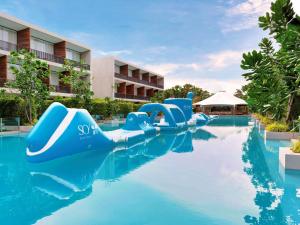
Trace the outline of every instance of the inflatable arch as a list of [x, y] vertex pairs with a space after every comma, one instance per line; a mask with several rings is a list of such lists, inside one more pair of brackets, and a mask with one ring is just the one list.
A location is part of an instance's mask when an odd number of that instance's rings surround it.
[[[150, 124], [156, 126], [174, 128], [178, 128], [185, 127], [187, 124], [186, 119], [183, 112], [182, 111], [178, 106], [171, 104], [170, 104], [149, 103], [142, 106], [139, 110], [139, 112], [151, 113], [150, 114]], [[165, 123], [155, 123], [155, 119], [159, 112], [161, 112], [164, 114], [165, 118]]]

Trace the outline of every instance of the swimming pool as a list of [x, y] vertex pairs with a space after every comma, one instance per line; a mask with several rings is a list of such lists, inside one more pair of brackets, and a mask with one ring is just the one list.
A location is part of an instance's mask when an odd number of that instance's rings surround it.
[[[109, 224], [138, 224], [164, 225], [183, 224], [296, 224], [300, 222], [299, 210], [300, 206], [300, 172], [282, 172], [279, 166], [278, 157], [279, 146], [288, 146], [289, 142], [279, 141], [264, 141], [256, 129], [248, 124], [248, 117], [226, 117], [201, 128], [175, 134], [163, 134], [137, 145], [120, 147], [113, 152], [92, 151], [39, 164], [31, 164], [26, 161], [24, 136], [8, 136], [0, 138], [0, 220], [6, 224]], [[72, 143], [66, 147], [72, 148]]]

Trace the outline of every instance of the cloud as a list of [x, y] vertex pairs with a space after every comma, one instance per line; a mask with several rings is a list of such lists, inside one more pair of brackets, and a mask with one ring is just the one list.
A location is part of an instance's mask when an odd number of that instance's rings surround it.
[[[188, 83], [198, 86], [207, 90], [211, 92], [216, 92], [220, 91], [225, 90], [229, 92], [234, 93], [236, 89], [240, 89], [245, 83], [242, 77], [235, 79], [226, 79], [223, 75], [222, 79], [223, 69], [228, 68], [236, 65], [237, 69], [241, 60], [244, 50], [237, 51], [231, 50], [226, 50], [218, 52], [209, 53], [201, 57], [202, 58], [199, 62], [187, 63], [171, 63], [149, 64], [144, 64], [143, 66], [148, 69], [155, 72], [166, 76], [165, 83], [167, 89], [176, 85], [182, 85]], [[215, 74], [213, 73], [221, 75], [218, 75], [220, 78], [206, 78], [211, 74]]]
[[165, 85], [167, 89], [176, 85], [183, 85], [187, 83], [189, 83], [202, 88], [203, 89], [210, 91], [208, 92], [215, 93], [221, 91], [226, 91], [230, 93], [235, 93], [236, 89], [240, 89], [242, 86], [246, 84], [246, 82], [242, 78], [240, 79], [220, 80], [218, 79], [200, 78], [181, 78], [169, 79], [171, 78], [167, 79]]
[[182, 69], [188, 69], [197, 70], [199, 69], [201, 65], [195, 63], [187, 64], [166, 63], [160, 63], [162, 64], [144, 64], [143, 66], [151, 71], [155, 71], [157, 73], [165, 75], [174, 73], [175, 72]]
[[221, 24], [223, 33], [224, 32], [238, 31], [248, 29], [255, 27], [258, 23], [258, 17], [264, 15], [270, 8], [272, 0], [247, 0], [240, 3], [232, 6], [226, 10], [225, 15], [225, 21]]
[[255, 15], [257, 16], [262, 15], [267, 11], [270, 9], [271, 4], [272, 0], [247, 0], [227, 10], [227, 14], [231, 16], [248, 15]]
[[231, 65], [240, 63], [240, 62], [242, 58], [243, 51], [226, 50], [220, 52], [208, 54], [206, 57], [208, 60], [205, 66], [203, 67], [213, 70], [225, 68]]
[[144, 64], [143, 66], [148, 69], [164, 75], [166, 75], [174, 73], [180, 70], [185, 70], [189, 69], [194, 71], [198, 71], [202, 70], [203, 71], [207, 70], [212, 71], [217, 71], [225, 68], [235, 64], [239, 64], [242, 58], [242, 53], [246, 51], [223, 50], [225, 51], [222, 51], [213, 53], [209, 53], [205, 55], [202, 57], [204, 59], [198, 60], [202, 62], [185, 63], [187, 64], [181, 63], [171, 63], [149, 64]]
[[92, 54], [93, 52], [93, 56], [97, 57], [98, 56], [115, 55], [113, 56], [127, 55], [131, 55], [132, 53], [132, 51], [124, 49], [122, 50], [105, 51], [98, 49], [93, 49]]

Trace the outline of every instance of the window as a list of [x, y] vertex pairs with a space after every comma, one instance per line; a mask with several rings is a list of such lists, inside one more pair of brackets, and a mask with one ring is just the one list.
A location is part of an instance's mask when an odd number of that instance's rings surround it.
[[75, 62], [80, 62], [80, 53], [76, 51], [69, 49], [67, 49], [66, 54], [66, 58], [72, 60], [77, 61]]
[[51, 71], [50, 78], [50, 85], [57, 86], [59, 85], [59, 76], [57, 72], [55, 71]]
[[17, 44], [17, 35], [16, 31], [11, 30], [0, 26], [0, 40], [11, 43], [16, 44]]
[[38, 51], [43, 52], [54, 55], [54, 51], [53, 44], [49, 42], [33, 37], [31, 37], [31, 48]]

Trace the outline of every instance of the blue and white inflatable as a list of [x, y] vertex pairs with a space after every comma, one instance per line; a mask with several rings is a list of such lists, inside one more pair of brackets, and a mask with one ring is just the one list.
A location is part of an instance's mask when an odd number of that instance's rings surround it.
[[[101, 149], [101, 151], [109, 151], [116, 147], [119, 143], [130, 145], [142, 142], [156, 135], [160, 132], [169, 131], [175, 132], [185, 130], [190, 126], [205, 125], [212, 119], [204, 114], [193, 114], [192, 109], [192, 102], [193, 94], [189, 92], [187, 98], [175, 98], [165, 99], [164, 104], [154, 103], [144, 104], [137, 112], [133, 112], [128, 114], [125, 125], [120, 129], [112, 131], [103, 132], [88, 112], [88, 110], [68, 108], [59, 103], [53, 103], [44, 113], [27, 137], [27, 145], [26, 154], [29, 161], [34, 162], [42, 162], [65, 156], [96, 149]], [[164, 115], [160, 120], [156, 121], [159, 115]]]
[[59, 103], [53, 103], [44, 113], [27, 137], [27, 147], [26, 151], [29, 161], [44, 161], [88, 150], [96, 149], [101, 147], [104, 150], [108, 150], [113, 147], [113, 143], [103, 132], [88, 112], [83, 109], [69, 109]]

